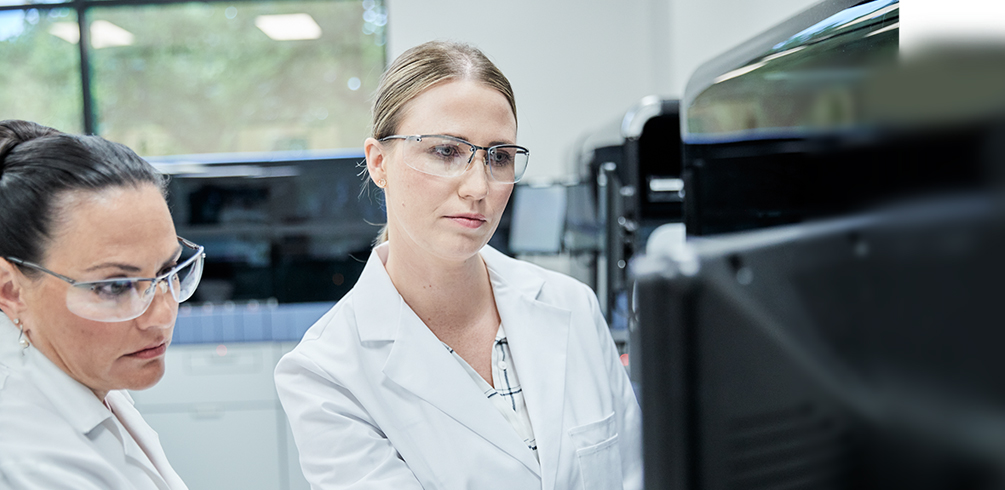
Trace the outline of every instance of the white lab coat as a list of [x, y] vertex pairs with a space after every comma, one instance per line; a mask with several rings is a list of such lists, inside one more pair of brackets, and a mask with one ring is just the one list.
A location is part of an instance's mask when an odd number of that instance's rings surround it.
[[103, 404], [92, 391], [66, 374], [32, 346], [22, 352], [17, 343], [19, 331], [4, 314], [0, 314], [0, 489], [35, 490], [105, 490], [109, 489], [166, 490], [188, 490], [185, 485], [168, 463], [155, 432], [144, 421], [125, 390], [113, 390], [108, 393]]
[[489, 269], [493, 290], [524, 393], [541, 463], [463, 368], [399, 296], [383, 266], [387, 247], [383, 245], [373, 251], [356, 286], [308, 331], [299, 345], [279, 362], [276, 371], [276, 386], [292, 427], [304, 473], [314, 489], [583, 489], [638, 489], [642, 487], [640, 409], [593, 291], [574, 279], [508, 257], [486, 246], [481, 253]]

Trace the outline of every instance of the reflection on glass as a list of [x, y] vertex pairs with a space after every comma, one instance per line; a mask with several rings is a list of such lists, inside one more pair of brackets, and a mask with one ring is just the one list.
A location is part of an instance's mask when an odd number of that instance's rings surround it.
[[685, 140], [689, 142], [728, 141], [743, 138], [771, 138], [823, 130], [846, 129], [865, 122], [870, 117], [862, 102], [869, 78], [877, 71], [895, 65], [898, 50], [899, 4], [898, 0], [874, 0], [839, 12], [775, 45], [768, 51], [712, 79], [712, 84], [696, 95], [687, 108]]
[[42, 10], [41, 9], [0, 11], [0, 91], [0, 119], [23, 119], [35, 121], [68, 132], [81, 132], [83, 123], [78, 47], [52, 34], [54, 26], [64, 23], [76, 24], [76, 13], [68, 9]]
[[101, 22], [131, 34], [130, 41], [93, 50], [91, 56], [98, 131], [102, 136], [129, 145], [143, 155], [161, 155], [259, 151], [302, 150], [360, 147], [369, 130], [369, 101], [384, 65], [384, 30], [387, 15], [380, 2], [364, 1], [292, 1], [256, 3], [197, 3], [93, 8], [90, 13], [92, 35]]

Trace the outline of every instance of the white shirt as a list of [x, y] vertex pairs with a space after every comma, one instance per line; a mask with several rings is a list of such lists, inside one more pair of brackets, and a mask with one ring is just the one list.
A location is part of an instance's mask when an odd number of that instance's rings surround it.
[[0, 489], [35, 490], [47, 489], [87, 490], [96, 489], [183, 490], [188, 489], [168, 463], [155, 432], [145, 423], [125, 391], [111, 390], [102, 403], [91, 390], [69, 376], [33, 347], [22, 350], [17, 342], [19, 331], [4, 314], [0, 314]]

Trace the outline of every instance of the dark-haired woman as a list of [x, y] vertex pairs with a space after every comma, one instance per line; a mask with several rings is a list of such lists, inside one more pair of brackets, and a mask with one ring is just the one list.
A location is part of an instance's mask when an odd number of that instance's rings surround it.
[[203, 248], [177, 236], [164, 198], [165, 180], [152, 166], [127, 148], [94, 136], [73, 136], [27, 121], [0, 121], [0, 339], [0, 489], [186, 489], [166, 459], [155, 432], [142, 420], [125, 389], [145, 389], [157, 383], [165, 371], [164, 352], [169, 345], [179, 303], [191, 297], [201, 277]]

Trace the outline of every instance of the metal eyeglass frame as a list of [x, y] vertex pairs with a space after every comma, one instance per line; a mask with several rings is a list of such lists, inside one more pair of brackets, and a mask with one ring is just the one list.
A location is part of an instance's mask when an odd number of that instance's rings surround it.
[[[50, 270], [40, 265], [13, 257], [4, 257], [5, 259], [18, 265], [41, 271], [68, 283], [73, 287], [84, 288], [91, 288], [95, 285], [120, 282], [132, 282], [151, 281], [150, 286], [144, 291], [144, 295], [148, 294], [160, 283], [165, 281], [179, 270], [188, 266], [197, 260], [206, 258], [205, 248], [179, 236], [178, 241], [184, 246], [197, 252], [181, 263], [173, 267], [169, 271], [152, 278], [136, 278], [132, 277], [108, 279], [95, 281], [79, 281]], [[172, 289], [172, 297], [180, 303], [185, 300], [178, 299]], [[149, 306], [149, 302], [146, 307], [141, 311], [137, 317], [143, 314]]]
[[[486, 157], [483, 163], [488, 166], [490, 158], [497, 148], [514, 148], [525, 153], [527, 156], [529, 167], [529, 158], [530, 152], [528, 148], [513, 144], [504, 144], [487, 147], [476, 145], [460, 138], [447, 135], [437, 134], [426, 134], [422, 135], [392, 135], [381, 138], [377, 141], [382, 142], [397, 139], [420, 141], [425, 137], [432, 137], [443, 138], [467, 145], [472, 149], [464, 171], [469, 169], [477, 150], [486, 150]], [[523, 175], [514, 178], [513, 183], [519, 182]], [[491, 167], [489, 169], [494, 181], [495, 177], [491, 172]], [[522, 173], [526, 173], [526, 165]], [[430, 174], [434, 176], [440, 174]]]

